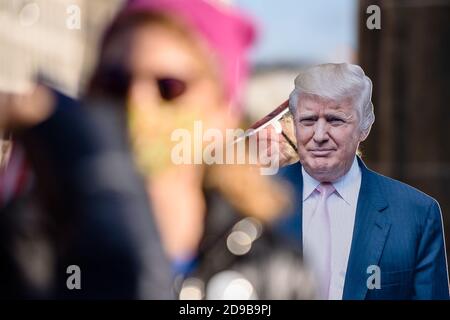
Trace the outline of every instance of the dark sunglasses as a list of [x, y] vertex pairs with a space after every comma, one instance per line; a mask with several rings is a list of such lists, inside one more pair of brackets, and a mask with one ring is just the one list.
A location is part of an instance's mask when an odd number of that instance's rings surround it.
[[[132, 78], [131, 74], [122, 68], [110, 67], [108, 68], [102, 68], [102, 71], [95, 76], [92, 85], [94, 89], [100, 89], [102, 93], [107, 95], [122, 96], [122, 97], [126, 95]], [[187, 85], [186, 81], [168, 76], [167, 77], [162, 76], [154, 78], [161, 98], [166, 101], [172, 101], [186, 93]]]

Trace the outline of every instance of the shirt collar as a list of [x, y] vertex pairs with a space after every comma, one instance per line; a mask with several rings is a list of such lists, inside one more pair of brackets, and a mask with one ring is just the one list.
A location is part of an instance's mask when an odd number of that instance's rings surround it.
[[309, 175], [305, 170], [303, 166], [302, 166], [303, 186], [303, 201], [305, 201], [314, 191], [318, 186], [320, 182]]
[[355, 204], [358, 198], [359, 187], [361, 182], [361, 171], [358, 164], [357, 157], [355, 156], [354, 160], [350, 169], [346, 174], [333, 183], [333, 185], [339, 195], [347, 204], [351, 205]]
[[[361, 177], [361, 172], [358, 163], [356, 155], [350, 169], [346, 174], [333, 183], [333, 185], [341, 198], [349, 205], [354, 204], [357, 200], [358, 194], [358, 190], [354, 190], [360, 185]], [[303, 187], [303, 201], [305, 201], [314, 191], [320, 183], [306, 172], [302, 165]]]

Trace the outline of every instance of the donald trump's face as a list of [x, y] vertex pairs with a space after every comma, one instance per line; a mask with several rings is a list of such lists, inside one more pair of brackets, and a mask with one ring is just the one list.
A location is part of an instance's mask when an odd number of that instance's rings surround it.
[[295, 117], [296, 135], [298, 143], [298, 151], [301, 164], [307, 173], [320, 182], [331, 182], [335, 181], [345, 174], [350, 168], [354, 159], [359, 143], [364, 140], [364, 135], [360, 130], [358, 113], [353, 104], [351, 99], [338, 102], [321, 98], [316, 96], [302, 94], [299, 98]]

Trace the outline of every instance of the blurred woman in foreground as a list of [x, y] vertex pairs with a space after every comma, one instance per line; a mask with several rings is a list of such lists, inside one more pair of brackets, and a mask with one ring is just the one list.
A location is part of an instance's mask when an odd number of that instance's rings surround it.
[[280, 214], [288, 204], [288, 197], [284, 188], [246, 166], [236, 165], [173, 164], [170, 155], [175, 143], [171, 141], [171, 133], [177, 129], [187, 129], [193, 136], [194, 121], [201, 121], [204, 130], [215, 128], [223, 132], [238, 125], [242, 112], [239, 101], [247, 70], [245, 54], [254, 39], [254, 30], [250, 21], [235, 10], [203, 0], [130, 0], [106, 32], [97, 69], [94, 74], [90, 89], [90, 96], [115, 96], [126, 103], [130, 137], [137, 163], [147, 181], [148, 191], [164, 247], [172, 263], [174, 274], [178, 276], [175, 289], [180, 298], [234, 299], [290, 299], [311, 297], [311, 288], [297, 251], [280, 242], [264, 229], [264, 225]]

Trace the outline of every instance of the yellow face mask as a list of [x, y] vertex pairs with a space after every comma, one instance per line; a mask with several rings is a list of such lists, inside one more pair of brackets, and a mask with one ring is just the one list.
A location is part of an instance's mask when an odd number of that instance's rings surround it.
[[[169, 105], [156, 108], [128, 103], [128, 125], [130, 133], [131, 143], [134, 154], [135, 160], [140, 171], [145, 177], [154, 176], [166, 170], [175, 165], [171, 158], [172, 150], [177, 143], [171, 139], [172, 133], [177, 129], [184, 129], [190, 132], [192, 138], [194, 127], [194, 121], [202, 119], [199, 112], [194, 109], [171, 106]], [[190, 150], [194, 150], [193, 145]]]

